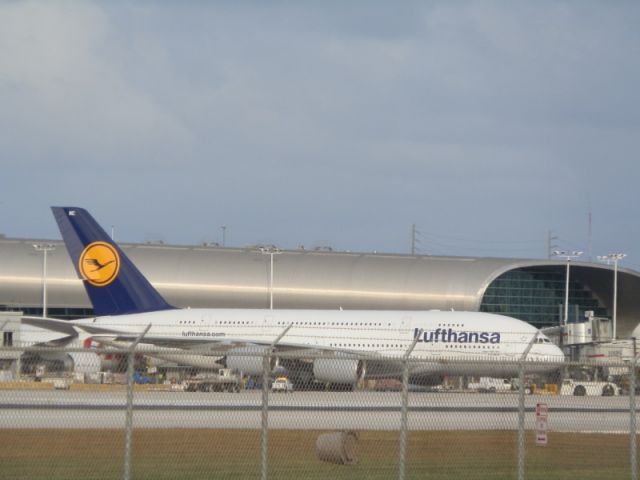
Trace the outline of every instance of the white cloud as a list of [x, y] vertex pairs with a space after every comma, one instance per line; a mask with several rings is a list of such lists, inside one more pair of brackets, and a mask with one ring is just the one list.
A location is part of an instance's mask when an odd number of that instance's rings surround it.
[[[3, 195], [29, 205], [30, 211], [11, 227], [25, 236], [45, 222], [47, 205], [63, 200], [98, 208], [101, 216], [115, 222], [131, 204], [127, 240], [143, 239], [147, 232], [167, 231], [166, 241], [196, 242], [219, 223], [236, 225], [230, 232], [239, 243], [252, 243], [258, 237], [289, 245], [334, 237], [339, 245], [394, 250], [400, 231], [415, 222], [436, 231], [455, 230], [459, 236], [509, 236], [523, 225], [544, 239], [547, 229], [562, 224], [576, 231], [587, 188], [594, 191], [594, 211], [615, 212], [618, 204], [637, 205], [636, 180], [640, 171], [633, 157], [639, 138], [639, 8], [625, 1], [612, 6], [594, 2], [409, 2], [389, 7], [384, 2], [350, 7], [344, 4], [161, 2], [50, 2], [5, 2], [0, 8], [0, 146], [4, 156], [24, 163], [3, 169]], [[97, 173], [114, 188], [110, 195], [92, 196]], [[603, 167], [618, 172], [619, 186], [604, 180]], [[22, 199], [24, 184], [30, 189], [29, 199]], [[9, 217], [0, 204], [0, 222]]]
[[117, 35], [109, 18], [98, 5], [85, 2], [13, 2], [0, 5], [0, 102], [4, 107], [0, 112], [0, 127], [6, 135], [1, 142], [3, 148], [13, 153], [22, 163], [61, 161], [71, 164], [86, 165], [106, 162], [130, 164], [132, 157], [144, 163], [178, 161], [182, 152], [190, 148], [191, 134], [178, 120], [142, 88], [129, 82], [126, 67], [120, 62], [123, 52], [115, 50]]

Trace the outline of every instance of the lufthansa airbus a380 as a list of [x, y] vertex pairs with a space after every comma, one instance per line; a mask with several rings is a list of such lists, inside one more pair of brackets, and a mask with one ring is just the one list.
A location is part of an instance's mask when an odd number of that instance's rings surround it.
[[[125, 346], [149, 327], [143, 341], [148, 346], [168, 348], [166, 353], [154, 356], [199, 366], [210, 365], [212, 356], [207, 357], [207, 349], [228, 367], [253, 375], [262, 373], [262, 357], [242, 353], [267, 348], [290, 326], [274, 348], [274, 357], [282, 356], [281, 364], [294, 361], [284, 353], [293, 351], [299, 359], [306, 354], [313, 359], [305, 363], [317, 381], [339, 383], [354, 383], [362, 377], [390, 376], [389, 357], [399, 359], [416, 340], [411, 357], [430, 361], [411, 365], [411, 376], [418, 381], [449, 375], [511, 376], [518, 372], [515, 363], [527, 351], [528, 371], [544, 372], [556, 369], [556, 363], [564, 359], [562, 352], [541, 332], [527, 323], [510, 317], [477, 312], [428, 311], [269, 310], [251, 309], [178, 309], [169, 305], [86, 210], [75, 207], [51, 207], [72, 260], [94, 307], [95, 317], [72, 321], [45, 319], [30, 319], [33, 325], [53, 328], [97, 341]], [[194, 355], [171, 355], [176, 349], [193, 351]], [[361, 353], [367, 354], [366, 362], [352, 356]], [[466, 359], [480, 362], [455, 363], [447, 361]], [[220, 359], [220, 351], [229, 353]]]

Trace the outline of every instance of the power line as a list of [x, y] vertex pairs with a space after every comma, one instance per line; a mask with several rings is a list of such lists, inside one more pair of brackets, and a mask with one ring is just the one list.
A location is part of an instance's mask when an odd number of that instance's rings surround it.
[[422, 236], [432, 237], [436, 239], [466, 243], [471, 243], [500, 244], [519, 244], [540, 245], [540, 239], [532, 240], [506, 240], [480, 239], [466, 238], [448, 235], [444, 234], [428, 233], [421, 233]]

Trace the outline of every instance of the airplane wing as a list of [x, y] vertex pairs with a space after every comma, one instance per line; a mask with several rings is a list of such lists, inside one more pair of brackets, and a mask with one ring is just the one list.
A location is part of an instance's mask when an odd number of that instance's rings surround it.
[[[142, 343], [151, 344], [159, 348], [178, 348], [195, 353], [199, 352], [204, 354], [223, 353], [231, 349], [256, 347], [257, 350], [271, 345], [268, 341], [260, 342], [255, 339], [235, 338], [224, 337], [218, 340], [213, 339], [181, 338], [161, 336], [144, 336]], [[26, 324], [65, 334], [71, 337], [78, 337], [82, 332], [86, 332], [94, 340], [98, 342], [102, 341], [107, 344], [114, 344], [114, 342], [131, 343], [137, 339], [137, 334], [125, 333], [114, 329], [87, 323], [73, 323], [69, 321], [50, 318], [25, 316], [21, 320]], [[274, 349], [274, 353], [283, 352], [299, 354], [310, 354], [317, 355], [321, 353], [337, 352], [344, 354], [356, 354], [357, 352], [333, 347], [311, 346], [306, 344], [290, 343], [283, 340]]]
[[[258, 355], [271, 345], [270, 341], [260, 341], [255, 339], [226, 337], [218, 339], [204, 338], [186, 338], [152, 335], [147, 335], [142, 338], [140, 352], [151, 356], [161, 354], [163, 349], [175, 357], [175, 349], [184, 350], [185, 360], [190, 355], [200, 355], [208, 357], [223, 357], [231, 350], [241, 349], [248, 353], [254, 350]], [[382, 377], [401, 372], [402, 364], [400, 360], [390, 363], [381, 352], [364, 352], [325, 346], [318, 346], [286, 341], [286, 335], [274, 348], [273, 354], [285, 362], [289, 359], [317, 358], [334, 359], [346, 358], [352, 355], [366, 360], [367, 376]], [[23, 321], [27, 324], [65, 334], [70, 338], [89, 338], [108, 347], [126, 351], [129, 345], [138, 339], [138, 333], [125, 332], [91, 323], [78, 323], [55, 319], [38, 317], [23, 317]], [[157, 352], [148, 348], [149, 344], [157, 348]]]
[[[162, 336], [144, 336], [140, 343], [155, 345], [159, 349], [163, 348], [184, 350], [190, 353], [199, 353], [208, 355], [223, 354], [229, 350], [241, 348], [250, 352], [253, 346], [258, 354], [265, 348], [270, 346], [270, 342], [261, 342], [254, 339], [234, 338], [226, 337], [220, 340], [166, 337]], [[282, 341], [274, 349], [274, 354], [283, 353], [296, 356], [327, 354], [333, 352], [340, 354], [362, 354], [362, 352], [336, 349], [335, 347], [313, 346]], [[138, 337], [134, 334], [123, 334], [96, 327], [85, 328], [94, 341], [111, 344], [120, 343], [133, 343]], [[86, 330], [83, 325], [81, 330]]]

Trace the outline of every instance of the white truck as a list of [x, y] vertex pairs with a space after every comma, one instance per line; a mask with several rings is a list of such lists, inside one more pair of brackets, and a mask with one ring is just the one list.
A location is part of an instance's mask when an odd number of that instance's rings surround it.
[[489, 393], [502, 392], [509, 391], [513, 389], [511, 381], [507, 379], [503, 379], [487, 377], [480, 377], [479, 382], [472, 382], [468, 384], [468, 389], [477, 391], [481, 393]]
[[620, 388], [615, 384], [611, 382], [601, 381], [586, 381], [570, 379], [564, 379], [561, 386], [560, 393], [562, 395], [587, 396], [609, 396], [620, 395]]

